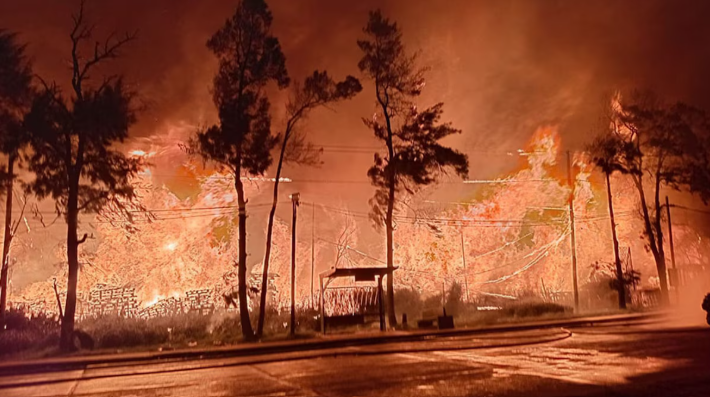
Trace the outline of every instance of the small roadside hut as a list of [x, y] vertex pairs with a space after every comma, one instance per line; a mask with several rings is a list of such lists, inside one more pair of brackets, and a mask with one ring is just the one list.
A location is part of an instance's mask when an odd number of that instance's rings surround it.
[[326, 334], [325, 298], [325, 291], [331, 282], [339, 278], [344, 278], [353, 277], [356, 282], [365, 281], [377, 281], [377, 299], [379, 310], [380, 331], [386, 331], [385, 320], [383, 294], [382, 280], [389, 272], [398, 268], [389, 269], [385, 267], [358, 267], [356, 268], [335, 268], [324, 272], [319, 275], [320, 283], [320, 301], [321, 329], [323, 334]]

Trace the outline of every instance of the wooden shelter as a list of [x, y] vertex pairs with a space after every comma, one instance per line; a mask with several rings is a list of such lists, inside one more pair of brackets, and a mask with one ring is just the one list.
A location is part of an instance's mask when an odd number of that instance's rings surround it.
[[326, 332], [325, 307], [324, 294], [330, 283], [338, 278], [342, 278], [353, 277], [356, 282], [361, 281], [377, 281], [378, 301], [379, 310], [380, 330], [385, 331], [385, 321], [382, 280], [384, 276], [388, 275], [392, 271], [398, 269], [395, 267], [391, 270], [385, 267], [358, 267], [356, 268], [335, 268], [324, 272], [319, 275], [320, 283], [320, 301], [321, 329], [324, 335]]

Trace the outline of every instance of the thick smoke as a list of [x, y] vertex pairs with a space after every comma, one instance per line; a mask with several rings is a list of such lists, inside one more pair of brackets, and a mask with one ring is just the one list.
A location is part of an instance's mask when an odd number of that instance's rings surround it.
[[[271, 0], [276, 30], [283, 44], [292, 76], [298, 79], [316, 68], [327, 69], [338, 75], [357, 72], [359, 52], [355, 44], [370, 9], [381, 8], [401, 25], [410, 50], [420, 49], [422, 63], [431, 67], [424, 103], [446, 101], [447, 115], [465, 134], [460, 138], [465, 150], [515, 148], [525, 142], [534, 128], [543, 123], [560, 123], [564, 141], [574, 148], [582, 145], [602, 93], [632, 86], [648, 87], [666, 95], [709, 107], [708, 84], [710, 27], [705, 20], [710, 4], [702, 1], [608, 1], [452, 0], [440, 6], [423, 0], [336, 2], [325, 0]], [[97, 24], [97, 38], [113, 31], [136, 30], [139, 38], [105, 72], [123, 72], [151, 107], [134, 131], [139, 135], [154, 135], [164, 123], [183, 120], [196, 124], [213, 121], [209, 89], [215, 64], [203, 43], [233, 11], [237, 1], [139, 0], [87, 1], [89, 16]], [[22, 33], [40, 75], [63, 82], [67, 81], [68, 29], [78, 1], [5, 1], [0, 4], [0, 26]], [[342, 144], [372, 144], [367, 130], [362, 127], [359, 118], [373, 112], [372, 100], [366, 91], [356, 101], [338, 108], [337, 115], [316, 115], [310, 125], [316, 142], [336, 141]], [[275, 117], [281, 113], [275, 105]]]
[[[316, 69], [326, 69], [338, 78], [350, 73], [359, 77], [357, 41], [370, 9], [379, 8], [401, 25], [408, 48], [420, 51], [421, 64], [431, 66], [421, 107], [445, 101], [445, 117], [464, 132], [449, 142], [470, 156], [472, 178], [493, 178], [518, 166], [515, 159], [497, 154], [522, 147], [536, 128], [543, 125], [558, 125], [564, 147], [577, 151], [589, 140], [604, 93], [632, 87], [648, 87], [669, 98], [684, 100], [710, 109], [710, 79], [705, 78], [710, 66], [710, 26], [706, 21], [710, 8], [708, 1], [672, 1], [454, 0], [443, 2], [416, 0], [386, 1], [270, 0], [276, 32], [283, 44], [291, 77], [299, 79]], [[209, 86], [217, 65], [203, 44], [233, 11], [237, 1], [201, 0], [105, 0], [87, 2], [88, 17], [97, 25], [96, 35], [99, 39], [114, 31], [138, 31], [138, 40], [122, 51], [122, 57], [96, 73], [123, 73], [147, 106], [133, 132], [137, 146], [161, 136], [169, 136], [168, 144], [174, 145], [199, 126], [215, 122]], [[64, 85], [68, 82], [68, 61], [70, 18], [79, 1], [7, 0], [0, 3], [0, 27], [21, 33], [39, 75]], [[287, 168], [286, 173], [294, 179], [340, 181], [336, 183], [286, 184], [283, 194], [299, 189], [305, 199], [366, 211], [372, 192], [364, 175], [373, 158], [367, 154], [324, 152], [324, 168]], [[376, 111], [369, 82], [364, 82], [366, 90], [351, 102], [314, 113], [306, 127], [316, 144], [370, 147], [378, 144], [360, 120]], [[274, 127], [279, 128], [285, 92], [273, 94]], [[469, 187], [447, 189], [448, 198], [464, 198], [472, 193]], [[253, 238], [253, 258], [259, 259], [262, 242]], [[154, 174], [171, 175], [175, 170], [161, 164]], [[261, 219], [253, 217], [254, 234], [262, 229]]]

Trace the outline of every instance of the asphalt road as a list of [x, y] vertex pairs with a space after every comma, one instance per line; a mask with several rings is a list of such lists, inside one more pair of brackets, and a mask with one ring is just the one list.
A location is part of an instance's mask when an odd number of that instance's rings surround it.
[[419, 342], [345, 348], [314, 352], [302, 352], [222, 359], [93, 365], [78, 370], [29, 375], [0, 377], [0, 397], [73, 396], [197, 396], [525, 396], [689, 396], [710, 397], [710, 326], [672, 326], [656, 323], [635, 323], [567, 329], [547, 329], [512, 333], [438, 339]]

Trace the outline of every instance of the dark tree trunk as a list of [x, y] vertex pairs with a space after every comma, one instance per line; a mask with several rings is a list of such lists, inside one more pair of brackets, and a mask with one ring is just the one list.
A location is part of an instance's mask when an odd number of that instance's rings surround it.
[[618, 288], [619, 309], [625, 309], [626, 307], [625, 285], [619, 252], [619, 245], [616, 230], [615, 218], [614, 214], [610, 181], [610, 177], [608, 173], [606, 175], [607, 193], [608, 203], [612, 233], [614, 254]]
[[268, 288], [268, 274], [272, 244], [273, 225], [277, 206], [279, 184], [287, 142], [288, 136], [289, 135], [285, 134], [277, 167], [276, 176], [274, 183], [273, 196], [271, 209], [269, 215], [267, 228], [265, 254], [264, 258], [259, 311], [259, 315], [257, 327], [257, 337], [261, 337], [263, 333], [263, 329], [265, 318], [266, 305]]
[[240, 319], [243, 337], [247, 340], [252, 340], [254, 337], [253, 329], [251, 324], [247, 298], [246, 265], [247, 260], [246, 243], [246, 201], [244, 195], [243, 184], [240, 178], [240, 169], [235, 174], [235, 188], [237, 192], [239, 215], [238, 213], [239, 227], [238, 236], [239, 240], [238, 251], [238, 295], [239, 301]]
[[6, 310], [8, 291], [8, 273], [9, 261], [8, 256], [12, 239], [12, 232], [11, 228], [12, 220], [13, 194], [13, 176], [15, 159], [15, 155], [9, 155], [7, 169], [9, 177], [6, 189], [6, 199], [4, 236], [1, 262], [0, 279], [0, 333], [5, 329], [6, 317]]
[[669, 304], [669, 295], [666, 272], [665, 257], [662, 249], [659, 250], [658, 246], [659, 242], [662, 243], [662, 237], [658, 238], [649, 214], [645, 193], [643, 189], [643, 184], [639, 177], [634, 177], [636, 185], [639, 192], [644, 223], [644, 228], [648, 243], [656, 264], [658, 274], [661, 293], [661, 304], [665, 306]]
[[388, 201], [386, 217], [386, 233], [387, 255], [387, 266], [388, 270], [387, 277], [387, 303], [388, 319], [391, 327], [397, 325], [397, 320], [395, 310], [393, 273], [394, 269], [393, 244], [393, 234], [394, 230], [393, 219], [393, 214], [395, 195], [395, 188], [394, 177], [390, 177], [390, 181]]
[[290, 324], [290, 333], [291, 337], [295, 336], [296, 318], [295, 300], [296, 266], [296, 234], [297, 210], [298, 202], [293, 200], [292, 207], [293, 205], [292, 216], [292, 227], [291, 250], [291, 281]]
[[[394, 282], [393, 278], [394, 266], [393, 240], [394, 236], [393, 214], [396, 188], [396, 180], [397, 176], [395, 167], [390, 167], [390, 173], [388, 176], [388, 197], [387, 210], [385, 222], [386, 226], [386, 236], [387, 266], [388, 270], [387, 277], [387, 310], [389, 323], [392, 328], [397, 325], [394, 295]], [[377, 87], [377, 98], [383, 112], [385, 118], [387, 130], [387, 137], [386, 141], [388, 153], [388, 162], [395, 162], [394, 139], [394, 134], [389, 110], [389, 96], [385, 89], [383, 98], [380, 93], [379, 84], [376, 83]]]
[[659, 277], [659, 281], [661, 288], [661, 303], [666, 306], [670, 304], [667, 270], [665, 258], [664, 239], [662, 224], [662, 208], [660, 198], [660, 187], [661, 181], [659, 173], [656, 174], [654, 203], [655, 217], [655, 229], [656, 243], [658, 251], [656, 260]]
[[661, 305], [665, 306], [669, 305], [669, 294], [668, 283], [667, 270], [665, 260], [665, 256], [664, 252], [660, 251], [654, 254], [654, 258], [656, 263], [657, 270], [659, 275], [659, 280], [661, 292]]
[[65, 305], [64, 315], [62, 319], [60, 341], [60, 349], [64, 352], [76, 349], [73, 342], [73, 337], [75, 321], [77, 290], [79, 266], [78, 257], [78, 246], [79, 244], [77, 235], [78, 221], [78, 183], [72, 185], [68, 194], [67, 211], [67, 244], [68, 274], [67, 293]]

